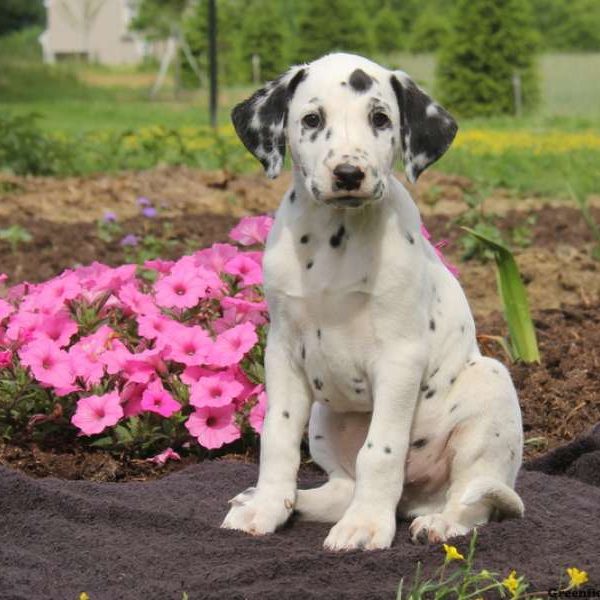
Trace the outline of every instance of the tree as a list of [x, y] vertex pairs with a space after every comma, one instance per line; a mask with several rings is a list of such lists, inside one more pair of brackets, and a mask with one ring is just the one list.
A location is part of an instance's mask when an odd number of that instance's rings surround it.
[[368, 54], [372, 51], [373, 45], [370, 33], [368, 15], [361, 0], [330, 0], [326, 2], [319, 0], [305, 0], [304, 9], [298, 20], [298, 43], [295, 54], [297, 62], [307, 62], [333, 51], [344, 51]]
[[0, 35], [4, 35], [11, 32], [20, 30], [33, 25], [43, 25], [45, 21], [45, 13], [43, 0], [2, 0], [0, 11]]
[[449, 28], [447, 16], [432, 6], [423, 10], [416, 19], [408, 40], [408, 48], [412, 53], [432, 52], [436, 51], [442, 46], [444, 37], [448, 34]]
[[379, 9], [375, 16], [373, 24], [375, 45], [377, 51], [385, 54], [404, 49], [406, 46], [406, 33], [403, 27], [403, 23], [397, 11], [393, 9], [391, 5], [388, 3]]
[[439, 100], [450, 110], [460, 115], [483, 116], [498, 114], [509, 114], [514, 112], [513, 76], [519, 75], [521, 83], [523, 106], [530, 109], [536, 105], [539, 95], [535, 56], [538, 37], [533, 25], [527, 0], [458, 0], [451, 22], [451, 32], [444, 38], [436, 70], [436, 74]]

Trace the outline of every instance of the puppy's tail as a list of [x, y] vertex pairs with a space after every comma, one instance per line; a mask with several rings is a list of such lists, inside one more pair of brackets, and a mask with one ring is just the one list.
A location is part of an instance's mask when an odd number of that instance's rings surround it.
[[524, 512], [524, 505], [518, 494], [506, 484], [492, 477], [480, 476], [469, 482], [461, 499], [461, 504], [472, 505], [481, 501], [487, 501], [494, 507], [495, 512], [499, 512], [502, 518], [519, 518], [523, 516]]

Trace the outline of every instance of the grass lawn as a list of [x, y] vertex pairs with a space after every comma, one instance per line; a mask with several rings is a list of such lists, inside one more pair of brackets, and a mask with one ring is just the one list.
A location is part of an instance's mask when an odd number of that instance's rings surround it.
[[[438, 169], [467, 176], [476, 181], [479, 187], [507, 187], [519, 194], [565, 195], [569, 186], [582, 196], [600, 192], [600, 90], [600, 53], [594, 54], [547, 54], [540, 57], [542, 104], [535, 113], [518, 119], [513, 117], [461, 120], [459, 137], [453, 147], [437, 165]], [[130, 131], [134, 134], [155, 125], [176, 131], [208, 126], [208, 90], [184, 91], [175, 99], [170, 81], [157, 99], [151, 100], [148, 94], [156, 73], [156, 67], [111, 69], [85, 65], [59, 65], [51, 69], [40, 63], [32, 32], [0, 39], [0, 114], [40, 114], [39, 125], [44, 131], [61, 133], [73, 138], [93, 132], [119, 134]], [[410, 74], [427, 90], [434, 89], [435, 61], [433, 55], [412, 55], [404, 53], [377, 60], [394, 68], [401, 68]], [[219, 123], [223, 126], [229, 125], [229, 113], [234, 104], [251, 94], [252, 86], [221, 89], [219, 101]], [[81, 161], [79, 172], [148, 166], [154, 158], [119, 163], [119, 158], [98, 163]], [[207, 168], [218, 163], [205, 153], [214, 153], [214, 145], [207, 144], [204, 151], [197, 151], [191, 163]], [[159, 156], [162, 140], [153, 140], [153, 151], [159, 160], [171, 160]]]

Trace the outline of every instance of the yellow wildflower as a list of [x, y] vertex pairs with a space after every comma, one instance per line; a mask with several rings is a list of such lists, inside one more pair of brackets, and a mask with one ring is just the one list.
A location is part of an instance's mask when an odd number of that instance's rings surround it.
[[85, 592], [81, 592], [79, 596], [79, 600], [90, 600], [90, 596]]
[[446, 545], [448, 544], [442, 544], [446, 554], [446, 561], [457, 560], [464, 560], [464, 556], [458, 552], [457, 547]]
[[505, 578], [502, 582], [503, 586], [511, 592], [514, 596], [519, 584], [518, 578], [516, 576], [516, 571], [512, 570], [509, 575], [509, 576]]
[[586, 571], [582, 571], [575, 567], [565, 569], [570, 577], [569, 587], [577, 588], [588, 581], [589, 577]]

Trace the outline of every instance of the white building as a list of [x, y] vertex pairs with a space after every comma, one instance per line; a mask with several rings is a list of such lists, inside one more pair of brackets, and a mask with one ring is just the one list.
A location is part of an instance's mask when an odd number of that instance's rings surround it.
[[69, 57], [80, 58], [106, 65], [116, 65], [135, 64], [141, 62], [145, 56], [152, 52], [152, 45], [145, 42], [139, 34], [129, 31], [129, 25], [135, 13], [137, 0], [45, 0], [47, 15], [47, 28], [40, 37], [45, 62], [52, 63]]

